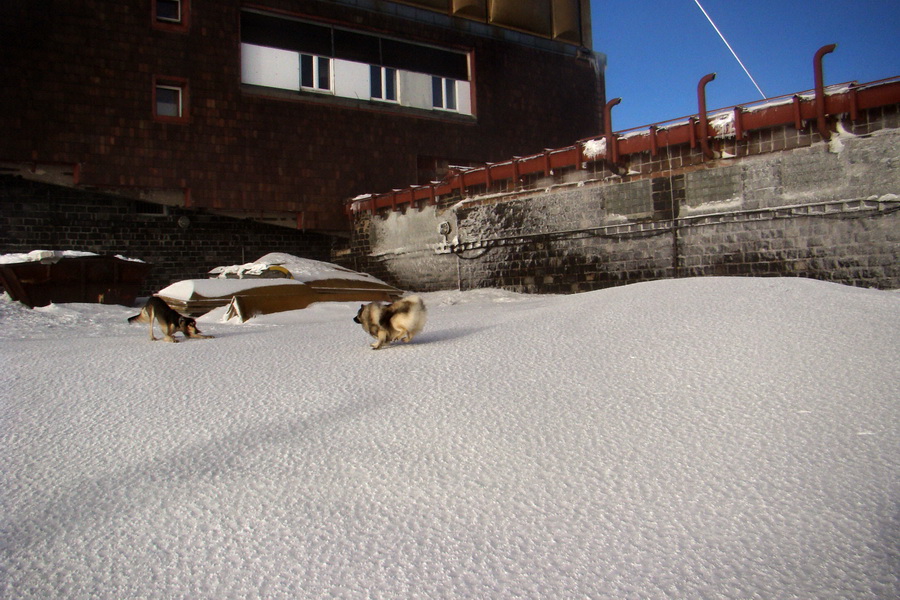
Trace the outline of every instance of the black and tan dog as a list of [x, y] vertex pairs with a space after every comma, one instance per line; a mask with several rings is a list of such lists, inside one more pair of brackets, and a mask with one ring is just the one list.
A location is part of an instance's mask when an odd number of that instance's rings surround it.
[[374, 349], [378, 349], [387, 343], [398, 341], [408, 342], [423, 329], [426, 321], [427, 312], [423, 301], [417, 296], [409, 296], [385, 306], [378, 302], [373, 302], [361, 306], [353, 322], [360, 323], [365, 331], [377, 339], [371, 346]]
[[138, 315], [128, 318], [128, 323], [149, 323], [150, 341], [156, 341], [153, 331], [154, 321], [158, 323], [163, 334], [163, 341], [174, 343], [178, 341], [173, 337], [175, 333], [180, 332], [188, 338], [208, 339], [214, 337], [201, 334], [197, 327], [195, 319], [183, 316], [167, 305], [165, 301], [155, 296], [149, 298], [147, 302]]

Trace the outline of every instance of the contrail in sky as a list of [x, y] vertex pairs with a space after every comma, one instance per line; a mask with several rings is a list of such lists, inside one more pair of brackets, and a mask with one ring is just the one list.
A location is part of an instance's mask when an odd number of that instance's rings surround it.
[[763, 98], [764, 99], [768, 99], [741, 60], [701, 4], [699, 0], [694, 0], [697, 5], [706, 17], [734, 57], [740, 65], [746, 74]]

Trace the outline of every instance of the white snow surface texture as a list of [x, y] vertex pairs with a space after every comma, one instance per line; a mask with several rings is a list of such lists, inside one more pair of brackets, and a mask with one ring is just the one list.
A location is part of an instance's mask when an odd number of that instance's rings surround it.
[[799, 279], [707, 278], [646, 283], [570, 296], [525, 296], [494, 290], [425, 294], [430, 323], [413, 343], [372, 351], [369, 337], [353, 321], [356, 304], [324, 304], [236, 324], [210, 314], [200, 325], [216, 339], [150, 343], [145, 327], [125, 323], [135, 308], [70, 303], [30, 310], [4, 296], [0, 302], [0, 541], [0, 597], [7, 599], [156, 598], [650, 598], [835, 599], [900, 597], [900, 320], [900, 294]]

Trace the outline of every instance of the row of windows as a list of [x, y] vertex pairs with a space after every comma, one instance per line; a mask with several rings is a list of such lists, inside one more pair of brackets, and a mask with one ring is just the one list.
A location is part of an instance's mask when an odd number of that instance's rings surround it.
[[249, 85], [283, 90], [316, 92], [347, 98], [394, 103], [412, 108], [433, 109], [471, 114], [470, 82], [383, 66], [327, 57], [243, 43], [241, 47], [242, 82]]
[[[471, 114], [468, 96], [467, 59], [464, 54], [313, 24], [243, 11], [242, 19], [242, 82], [250, 84], [284, 89], [316, 91], [345, 97], [362, 98], [422, 108], [430, 108]], [[176, 78], [154, 78], [154, 117], [159, 121], [186, 122], [188, 114], [187, 81]], [[155, 25], [180, 29], [188, 27], [191, 0], [154, 0], [153, 18]], [[320, 54], [296, 51], [307, 48], [322, 50]], [[245, 40], [261, 40], [272, 44], [256, 45]], [[431, 88], [427, 98], [424, 90]]]
[[250, 11], [242, 11], [241, 16], [241, 43], [285, 50], [294, 52], [392, 68], [460, 80], [468, 80], [468, 57], [466, 53], [408, 42], [386, 37], [320, 24], [279, 17]]
[[[300, 82], [301, 88], [319, 91], [331, 91], [331, 61], [327, 58], [308, 55], [300, 55]], [[369, 65], [370, 99], [390, 102], [398, 102], [398, 69]], [[432, 76], [432, 107], [455, 112], [458, 108], [456, 80]]]

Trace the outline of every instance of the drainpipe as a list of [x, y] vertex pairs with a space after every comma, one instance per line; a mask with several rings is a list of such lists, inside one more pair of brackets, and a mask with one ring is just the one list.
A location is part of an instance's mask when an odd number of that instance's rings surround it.
[[822, 138], [826, 141], [830, 140], [831, 136], [831, 132], [828, 128], [826, 119], [824, 85], [823, 68], [822, 64], [824, 55], [833, 52], [836, 48], [836, 44], [830, 44], [820, 48], [815, 54], [813, 62], [815, 83], [815, 103], [817, 118], [817, 128]]
[[716, 73], [709, 73], [699, 81], [697, 90], [700, 126], [700, 144], [704, 158], [710, 159], [714, 158], [713, 154], [709, 146], [709, 125], [707, 117], [706, 95], [705, 88], [707, 84], [716, 78]]
[[612, 126], [611, 112], [613, 107], [619, 104], [623, 98], [615, 98], [606, 103], [604, 110], [604, 121], [605, 135], [607, 146], [607, 158], [613, 165], [618, 166], [618, 151], [615, 137], [613, 133]]

